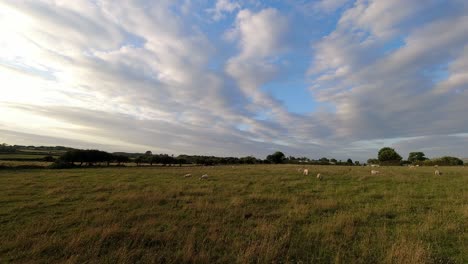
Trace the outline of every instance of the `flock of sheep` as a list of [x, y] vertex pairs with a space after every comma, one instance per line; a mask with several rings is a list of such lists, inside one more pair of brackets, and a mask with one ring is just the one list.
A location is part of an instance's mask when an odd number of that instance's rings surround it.
[[[298, 168], [297, 171], [303, 173], [303, 175], [307, 175], [309, 174], [309, 170], [308, 169]], [[436, 169], [434, 173], [437, 176], [443, 175], [441, 174], [443, 173], [438, 170], [438, 165], [434, 165], [435, 169]], [[380, 171], [372, 169], [371, 171], [371, 175], [375, 175], [380, 174]], [[319, 172], [316, 177], [317, 177], [318, 180], [322, 180], [323, 177], [322, 176]], [[410, 165], [409, 167], [410, 169], [413, 168], [419, 167], [419, 165]], [[380, 165], [371, 165], [371, 167], [380, 167]]]
[[[307, 169], [298, 168], [298, 170], [297, 168], [298, 172], [302, 172], [303, 175], [307, 175], [309, 174], [309, 170]], [[318, 180], [322, 180], [323, 177], [322, 176], [319, 172], [316, 176], [316, 177]]]
[[[203, 174], [200, 178], [201, 180], [208, 179], [208, 174]], [[188, 173], [190, 174], [186, 174], [185, 173], [184, 178], [186, 178], [192, 177], [192, 174]]]
[[[306, 176], [309, 175], [309, 169], [305, 168], [299, 168], [296, 170]], [[434, 165], [435, 169], [436, 169], [434, 173], [437, 176], [443, 175], [441, 174], [443, 173], [438, 170], [438, 165]], [[380, 171], [372, 169], [371, 171], [371, 175], [375, 175], [380, 174]], [[204, 180], [209, 178], [208, 174], [204, 174], [198, 179]], [[316, 176], [317, 180], [322, 180], [323, 178], [323, 176], [319, 172]], [[411, 166], [407, 166], [411, 169], [417, 167], [419, 167], [419, 165], [409, 165]], [[184, 178], [188, 178], [193, 176], [189, 173], [184, 175]], [[371, 167], [381, 167], [378, 165], [371, 165]]]

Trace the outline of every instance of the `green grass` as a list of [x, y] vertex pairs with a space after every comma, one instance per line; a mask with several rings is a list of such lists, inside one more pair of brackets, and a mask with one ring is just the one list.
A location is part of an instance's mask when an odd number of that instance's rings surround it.
[[[5, 154], [0, 154], [0, 160], [39, 160], [49, 155], [41, 154], [30, 154], [8, 153], [3, 153]], [[53, 156], [54, 158], [58, 158], [60, 156]]]
[[49, 166], [53, 163], [51, 162], [38, 161], [22, 160], [0, 160], [0, 167], [8, 167], [13, 168], [21, 166], [26, 166], [45, 167]]
[[[423, 167], [412, 169], [401, 167], [380, 167], [381, 175], [371, 177], [370, 168], [356, 167], [309, 166], [312, 176], [302, 176], [297, 171], [298, 166], [262, 166], [170, 168], [105, 168], [62, 170], [0, 170], [0, 263], [51, 262], [70, 263], [330, 263], [468, 263], [468, 169], [463, 167], [442, 167], [443, 177], [433, 176], [433, 168]], [[209, 173], [209, 180], [198, 180], [199, 175]], [[318, 182], [314, 176], [319, 171], [325, 179]], [[194, 178], [182, 178], [185, 173], [192, 173]]]

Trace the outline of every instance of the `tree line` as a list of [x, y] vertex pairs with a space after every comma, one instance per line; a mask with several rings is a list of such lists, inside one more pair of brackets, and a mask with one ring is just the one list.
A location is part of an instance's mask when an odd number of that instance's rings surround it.
[[[328, 165], [357, 166], [370, 164], [389, 165], [399, 166], [413, 164], [413, 165], [430, 166], [434, 165], [447, 166], [457, 166], [465, 164], [461, 159], [455, 157], [447, 156], [431, 159], [427, 158], [423, 152], [413, 152], [409, 153], [407, 160], [403, 160], [402, 156], [396, 152], [394, 148], [386, 147], [379, 150], [376, 158], [367, 159], [367, 163], [362, 164], [358, 161], [353, 162], [350, 158], [345, 161], [324, 157], [315, 160], [303, 157], [286, 156], [282, 151], [277, 151], [269, 155], [264, 159], [259, 159], [252, 156], [240, 157], [223, 157], [196, 155], [180, 155], [176, 156], [167, 154], [154, 154], [150, 151], [146, 151], [144, 154], [119, 152], [115, 153], [110, 153], [98, 150], [87, 150], [75, 149], [61, 146], [51, 147], [42, 147], [27, 146], [28, 149], [45, 150], [66, 151], [56, 160], [51, 156], [44, 157], [45, 161], [55, 162], [52, 167], [92, 166], [97, 164], [101, 165], [103, 162], [107, 165], [113, 164], [119, 166], [123, 164], [133, 162], [138, 166], [145, 165], [156, 165], [169, 166], [189, 164], [210, 166], [217, 165], [252, 164], [295, 164]], [[0, 153], [16, 153], [19, 147], [24, 148], [25, 146], [12, 146], [5, 144], [0, 144]]]
[[409, 165], [432, 166], [436, 165], [445, 166], [460, 166], [464, 165], [464, 161], [456, 157], [446, 156], [438, 158], [431, 159], [427, 158], [423, 152], [410, 152], [407, 160], [403, 160], [403, 158], [393, 148], [385, 147], [379, 150], [377, 158], [368, 159], [367, 162], [368, 164], [391, 165]]

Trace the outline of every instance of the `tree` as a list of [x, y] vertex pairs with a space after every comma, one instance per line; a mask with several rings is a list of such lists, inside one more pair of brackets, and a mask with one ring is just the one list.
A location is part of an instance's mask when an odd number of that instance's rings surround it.
[[352, 158], [351, 160], [350, 158], [346, 160], [348, 161], [347, 162], [346, 161], [347, 165], [352, 166], [353, 164]]
[[378, 158], [379, 162], [383, 163], [392, 164], [399, 164], [402, 159], [402, 158], [393, 148], [385, 147], [378, 151]]
[[424, 161], [424, 165], [431, 166], [435, 165], [446, 166], [461, 166], [464, 164], [463, 160], [460, 159], [456, 157], [446, 156], [442, 157], [429, 160]]
[[329, 159], [325, 157], [323, 157], [319, 159], [319, 164], [324, 165], [329, 165]]
[[48, 162], [54, 162], [55, 160], [56, 159], [52, 156], [50, 155], [48, 155], [44, 157], [43, 160], [43, 161]]
[[377, 164], [380, 162], [378, 161], [380, 160], [371, 158], [367, 160], [367, 163], [370, 164]]
[[360, 166], [360, 162], [359, 161], [355, 161], [355, 165], [358, 166]]
[[13, 146], [9, 146], [9, 145], [5, 143], [1, 143], [3, 144], [0, 144], [0, 152], [5, 153], [13, 153], [17, 151], [15, 147]]
[[278, 151], [272, 154], [267, 156], [266, 159], [268, 162], [276, 164], [283, 163], [285, 159], [285, 157], [284, 153]]
[[118, 166], [122, 165], [120, 164], [123, 163], [130, 162], [130, 158], [128, 156], [120, 155], [113, 155], [113, 159], [116, 163], [117, 161]]
[[410, 152], [408, 157], [408, 161], [412, 163], [419, 161], [422, 161], [427, 160], [424, 153], [422, 152]]
[[103, 151], [95, 150], [70, 150], [72, 151], [68, 151], [61, 156], [60, 159], [64, 162], [72, 163], [76, 162], [80, 162], [80, 166], [84, 163], [88, 163], [88, 166], [95, 164], [93, 163], [102, 162], [107, 162], [107, 166], [109, 163], [113, 158], [113, 156], [109, 153]]
[[257, 159], [255, 157], [251, 156], [248, 156], [240, 158], [240, 163], [243, 164], [253, 164], [257, 163]]
[[138, 157], [134, 159], [134, 162], [138, 165], [136, 166], [140, 166], [141, 163], [145, 162], [145, 158], [142, 156], [138, 156]]

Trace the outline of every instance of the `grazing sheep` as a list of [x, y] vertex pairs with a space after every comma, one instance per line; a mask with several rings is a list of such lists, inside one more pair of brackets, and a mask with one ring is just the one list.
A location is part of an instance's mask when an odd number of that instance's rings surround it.
[[200, 179], [207, 179], [208, 178], [208, 174], [205, 174], [201, 176]]
[[411, 168], [415, 168], [415, 166], [414, 165], [410, 165], [407, 167]]
[[380, 173], [379, 171], [375, 170], [371, 170], [371, 175], [376, 175]]
[[185, 173], [184, 178], [192, 177], [192, 174], [186, 174]]
[[437, 176], [443, 175], [442, 174], [439, 170], [435, 170], [435, 173], [433, 173]]
[[372, 164], [371, 167], [380, 167], [380, 165], [376, 164]]
[[319, 172], [316, 177], [318, 180], [322, 180], [322, 176]]
[[421, 165], [416, 165], [416, 167], [419, 167]]
[[309, 172], [308, 169], [304, 169], [303, 171], [303, 175], [308, 175]]

